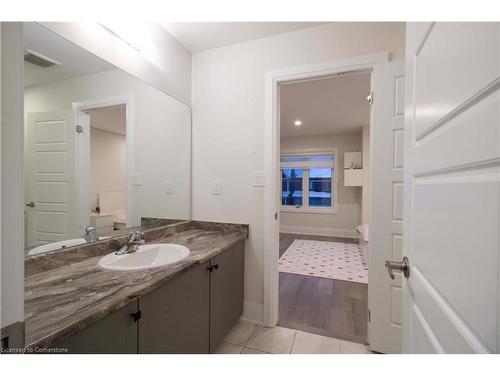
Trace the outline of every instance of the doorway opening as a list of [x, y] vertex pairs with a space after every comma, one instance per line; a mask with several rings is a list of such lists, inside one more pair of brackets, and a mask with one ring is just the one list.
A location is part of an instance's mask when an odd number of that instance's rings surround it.
[[127, 145], [126, 122], [126, 109], [124, 105], [105, 107], [89, 110], [88, 114], [90, 118], [90, 181], [90, 198], [89, 202], [90, 216], [90, 225], [95, 227], [98, 235], [105, 236], [116, 230], [125, 229], [127, 222], [127, 202], [126, 198], [127, 186]]
[[104, 236], [110, 235], [114, 232], [131, 226], [134, 208], [130, 183], [131, 173], [134, 169], [133, 163], [134, 139], [132, 116], [134, 106], [133, 97], [129, 95], [96, 99], [73, 103], [75, 121], [80, 128], [77, 140], [78, 158], [77, 165], [79, 177], [78, 184], [79, 223], [80, 231], [84, 232], [86, 226], [95, 227], [98, 235]]
[[320, 77], [287, 81], [278, 84], [279, 117], [279, 174], [276, 182], [278, 186], [279, 207], [278, 302], [278, 325], [307, 332], [367, 344], [368, 306], [368, 260], [367, 256], [369, 217], [369, 145], [370, 111], [371, 71], [366, 69], [357, 71]]

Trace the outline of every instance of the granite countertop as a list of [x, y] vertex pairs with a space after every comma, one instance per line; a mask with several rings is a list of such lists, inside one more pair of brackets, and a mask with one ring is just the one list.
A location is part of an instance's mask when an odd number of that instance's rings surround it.
[[206, 261], [248, 237], [248, 225], [201, 222], [192, 221], [170, 225], [145, 231], [145, 236], [148, 243], [167, 243], [182, 244], [189, 248], [190, 254], [187, 258], [167, 266], [145, 270], [130, 272], [107, 271], [100, 268], [97, 263], [102, 256], [115, 250], [124, 242], [125, 238], [112, 239], [91, 245], [26, 258], [25, 299], [25, 339], [26, 347], [49, 347], [144, 295], [175, 277], [183, 271]]

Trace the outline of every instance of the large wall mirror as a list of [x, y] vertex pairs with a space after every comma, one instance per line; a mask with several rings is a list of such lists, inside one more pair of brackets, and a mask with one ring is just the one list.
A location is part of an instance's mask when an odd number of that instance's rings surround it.
[[[141, 218], [149, 217], [182, 220], [190, 219], [191, 113], [188, 106], [92, 54], [37, 23], [24, 23], [25, 60], [25, 91], [24, 100], [25, 122], [25, 246], [27, 255], [39, 254], [118, 235], [141, 225]], [[89, 229], [96, 229], [89, 235]]]

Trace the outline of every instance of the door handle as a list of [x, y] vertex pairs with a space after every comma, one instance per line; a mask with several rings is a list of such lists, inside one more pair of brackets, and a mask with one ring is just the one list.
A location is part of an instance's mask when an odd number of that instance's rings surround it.
[[405, 255], [402, 260], [403, 261], [391, 261], [387, 260], [385, 263], [385, 266], [388, 272], [391, 279], [395, 278], [393, 271], [398, 271], [402, 272], [405, 278], [409, 278], [410, 272], [410, 266], [408, 258]]
[[26, 203], [26, 206], [33, 208], [35, 207], [35, 203], [33, 202], [28, 202], [30, 203]]

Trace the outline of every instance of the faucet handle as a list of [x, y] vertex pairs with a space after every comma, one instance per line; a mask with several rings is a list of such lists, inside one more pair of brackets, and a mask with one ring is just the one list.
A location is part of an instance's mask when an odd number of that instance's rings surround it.
[[132, 243], [133, 242], [137, 242], [144, 241], [143, 238], [144, 233], [139, 231], [133, 231], [135, 232], [131, 232], [129, 236], [128, 242]]
[[129, 243], [135, 241], [136, 235], [135, 233], [137, 232], [130, 232], [128, 236], [127, 243]]
[[95, 227], [88, 225], [84, 227], [84, 230], [85, 234], [89, 234], [89, 233], [94, 231], [96, 230]]

